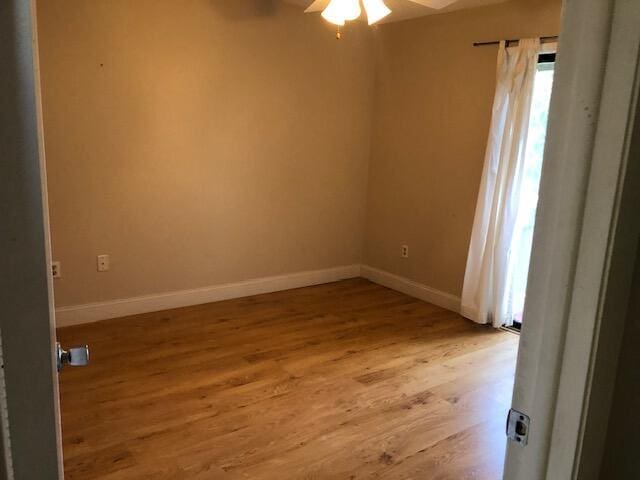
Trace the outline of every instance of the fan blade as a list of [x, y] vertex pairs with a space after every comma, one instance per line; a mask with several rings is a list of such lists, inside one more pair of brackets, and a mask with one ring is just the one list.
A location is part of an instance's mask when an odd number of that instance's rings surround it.
[[446, 7], [458, 1], [459, 0], [409, 0], [409, 1], [434, 9], [441, 9]]
[[310, 13], [319, 12], [325, 9], [328, 4], [330, 0], [315, 0], [305, 11], [305, 13]]

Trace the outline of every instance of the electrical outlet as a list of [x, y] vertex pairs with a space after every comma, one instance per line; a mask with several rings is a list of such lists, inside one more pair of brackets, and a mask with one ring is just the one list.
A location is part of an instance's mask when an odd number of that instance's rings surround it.
[[98, 272], [105, 272], [109, 270], [110, 268], [110, 259], [109, 255], [98, 255], [97, 258], [97, 268]]
[[409, 256], [409, 247], [406, 245], [402, 245], [401, 250], [401, 254], [402, 258], [408, 258]]
[[54, 279], [58, 279], [62, 277], [61, 266], [61, 262], [59, 261], [53, 261], [51, 264], [51, 268], [52, 276]]

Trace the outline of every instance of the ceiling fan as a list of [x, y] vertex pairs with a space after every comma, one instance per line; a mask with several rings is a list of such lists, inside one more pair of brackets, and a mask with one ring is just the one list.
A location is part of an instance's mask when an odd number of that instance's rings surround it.
[[[381, 20], [392, 12], [385, 4], [383, 0], [315, 0], [305, 11], [305, 13], [312, 13], [322, 11], [322, 16], [329, 22], [339, 26], [344, 25], [346, 21], [356, 20], [361, 14], [361, 1], [367, 15], [369, 25], [374, 24]], [[405, 0], [434, 9], [442, 9], [458, 1], [459, 0]]]

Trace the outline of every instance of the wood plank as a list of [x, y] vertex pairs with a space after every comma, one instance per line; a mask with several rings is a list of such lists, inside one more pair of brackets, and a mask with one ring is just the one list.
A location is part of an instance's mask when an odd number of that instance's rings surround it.
[[266, 479], [457, 478], [499, 479], [504, 449], [504, 416], [510, 402], [518, 337], [473, 324], [450, 312], [358, 278], [341, 282], [59, 329], [58, 336], [62, 344], [89, 343], [92, 349], [92, 366], [82, 369], [66, 369], [60, 376], [66, 478], [75, 480], [166, 479]]

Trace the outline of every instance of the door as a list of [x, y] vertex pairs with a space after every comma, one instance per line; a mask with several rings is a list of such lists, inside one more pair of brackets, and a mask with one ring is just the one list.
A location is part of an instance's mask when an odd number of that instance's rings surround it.
[[57, 376], [54, 352], [53, 296], [48, 266], [50, 259], [45, 176], [39, 116], [37, 53], [34, 49], [35, 19], [34, 3], [30, 0], [5, 0], [0, 3], [0, 254], [3, 269], [0, 274], [0, 329], [4, 370], [4, 384], [0, 388], [7, 394], [0, 399], [5, 472], [0, 473], [0, 477], [18, 480], [56, 480], [63, 477], [62, 466]]
[[637, 205], [640, 200], [640, 179], [636, 146], [640, 144], [640, 136], [634, 137], [640, 80], [640, 2], [625, 0], [565, 1], [545, 151], [541, 185], [513, 398], [513, 408], [530, 418], [527, 443], [509, 442], [505, 467], [505, 479], [598, 479], [622, 332], [631, 284], [640, 227]]

